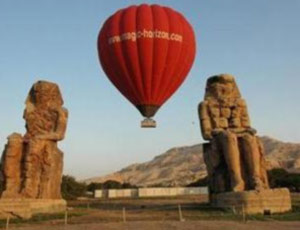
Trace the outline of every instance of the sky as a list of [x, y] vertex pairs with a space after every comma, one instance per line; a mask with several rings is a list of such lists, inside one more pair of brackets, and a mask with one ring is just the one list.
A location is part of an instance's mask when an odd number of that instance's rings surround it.
[[[24, 122], [22, 117], [25, 99], [32, 84], [39, 80], [46, 80], [58, 83], [62, 91], [66, 107], [69, 111], [69, 119], [66, 137], [59, 145], [64, 152], [64, 173], [74, 176], [79, 179], [106, 174], [120, 169], [130, 164], [147, 161], [173, 147], [196, 144], [203, 141], [200, 132], [197, 111], [197, 104], [203, 100], [206, 79], [210, 76], [221, 73], [229, 73], [234, 75], [243, 97], [246, 99], [253, 127], [257, 129], [259, 135], [267, 135], [287, 142], [300, 142], [300, 89], [300, 0], [262, 0], [243, 1], [239, 0], [163, 0], [159, 1], [75, 0], [29, 0], [25, 1], [7, 0], [0, 0], [0, 152], [4, 147], [7, 136], [13, 132], [25, 133]], [[120, 8], [142, 3], [166, 5], [182, 13], [194, 28], [197, 44], [197, 50], [195, 62], [185, 82], [169, 101], [168, 100], [155, 116], [158, 125], [157, 129], [140, 129], [140, 122], [142, 118], [138, 111], [112, 86], [99, 65], [96, 43], [99, 30], [106, 19]]]

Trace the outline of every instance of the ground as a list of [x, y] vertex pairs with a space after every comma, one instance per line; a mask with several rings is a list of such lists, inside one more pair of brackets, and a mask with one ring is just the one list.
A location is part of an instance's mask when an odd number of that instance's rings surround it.
[[[169, 230], [194, 230], [199, 229], [212, 230], [217, 229], [228, 230], [234, 229], [249, 230], [247, 229], [264, 230], [292, 230], [300, 229], [300, 194], [295, 194], [292, 196], [293, 204], [293, 211], [285, 214], [276, 214], [268, 216], [258, 215], [245, 216], [234, 213], [234, 210], [228, 209], [219, 209], [213, 208], [208, 205], [206, 196], [190, 196], [167, 198], [127, 199], [97, 200], [92, 200], [72, 201], [68, 202], [69, 209], [67, 213], [54, 214], [50, 215], [37, 215], [32, 219], [27, 221], [17, 220], [11, 220], [9, 229], [28, 230], [87, 230], [85, 229], [94, 230], [157, 230], [164, 229]], [[6, 221], [2, 221], [0, 224], [1, 229], [5, 229]], [[65, 219], [67, 219], [67, 225], [65, 225]]]
[[52, 226], [54, 225], [46, 226], [40, 226], [32, 227], [18, 228], [18, 230], [78, 230], [143, 230], [197, 230], [201, 229], [210, 230], [215, 230], [219, 229], [226, 230], [231, 230], [235, 229], [244, 230], [296, 230], [300, 229], [300, 222], [281, 222], [275, 221], [269, 222], [253, 221], [245, 223], [238, 222], [232, 221], [194, 221], [184, 222], [168, 221], [164, 222], [158, 221], [136, 221], [138, 222], [118, 223], [107, 223], [85, 224], [80, 224], [64, 226]]

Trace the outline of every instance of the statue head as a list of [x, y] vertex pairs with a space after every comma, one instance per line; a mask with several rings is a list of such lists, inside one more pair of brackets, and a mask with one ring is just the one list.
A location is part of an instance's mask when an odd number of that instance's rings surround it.
[[221, 101], [225, 101], [234, 100], [241, 97], [240, 93], [233, 76], [228, 74], [219, 74], [221, 75], [216, 75], [211, 77], [207, 80], [205, 96], [205, 100], [209, 99]]
[[30, 110], [35, 107], [54, 108], [60, 107], [63, 105], [63, 101], [61, 93], [59, 88], [57, 84], [45, 81], [37, 81], [32, 87], [30, 91], [26, 100], [26, 109]]

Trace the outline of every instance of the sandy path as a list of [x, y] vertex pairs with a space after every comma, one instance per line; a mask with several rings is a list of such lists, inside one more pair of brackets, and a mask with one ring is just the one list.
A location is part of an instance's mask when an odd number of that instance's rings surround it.
[[300, 228], [300, 220], [296, 222], [258, 221], [250, 221], [245, 224], [245, 223], [233, 221], [192, 221], [184, 222], [172, 221], [160, 222], [156, 221], [130, 222], [124, 223], [120, 222], [116, 223], [106, 223], [84, 224], [80, 224], [64, 226], [52, 225], [34, 225], [26, 227], [18, 228], [12, 228], [10, 229], [25, 230], [197, 230], [201, 229], [208, 230], [235, 230], [233, 229], [246, 230], [299, 230]]

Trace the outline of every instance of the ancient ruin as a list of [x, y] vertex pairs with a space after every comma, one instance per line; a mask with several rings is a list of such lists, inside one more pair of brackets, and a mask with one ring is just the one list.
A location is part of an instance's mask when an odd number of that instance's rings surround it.
[[219, 75], [210, 77], [207, 82], [204, 101], [199, 104], [198, 110], [202, 134], [203, 138], [210, 142], [204, 144], [204, 159], [207, 169], [209, 181], [210, 202], [216, 206], [239, 206], [236, 208], [242, 208], [249, 213], [262, 213], [267, 210], [274, 212], [281, 212], [290, 210], [291, 206], [290, 195], [288, 189], [281, 189], [271, 190], [269, 187], [264, 156], [264, 149], [262, 143], [256, 135], [256, 130], [251, 127], [246, 102], [242, 98], [233, 76], [226, 74]]
[[[24, 112], [24, 118], [26, 122], [26, 134], [23, 136], [17, 133], [13, 133], [9, 137], [2, 156], [1, 163], [1, 168], [3, 179], [2, 184], [3, 190], [0, 201], [0, 211], [14, 213], [14, 215], [24, 217], [29, 217], [36, 212], [51, 212], [64, 211], [66, 203], [61, 197], [60, 189], [62, 176], [63, 162], [63, 153], [57, 146], [57, 142], [64, 139], [67, 124], [68, 112], [63, 106], [63, 100], [59, 88], [56, 84], [44, 81], [39, 81], [32, 86], [28, 95]], [[16, 210], [16, 206], [22, 204], [23, 208], [28, 206], [28, 210], [24, 211]]]

